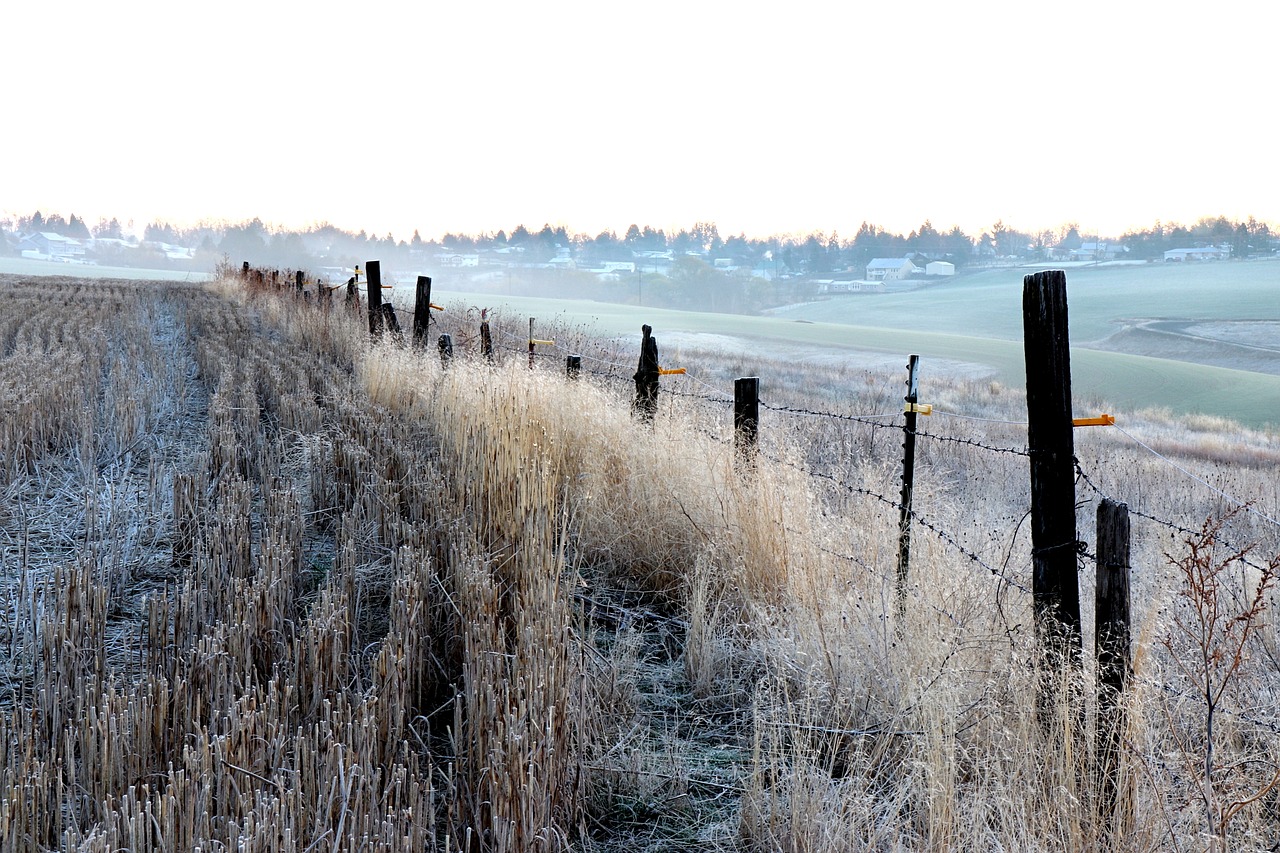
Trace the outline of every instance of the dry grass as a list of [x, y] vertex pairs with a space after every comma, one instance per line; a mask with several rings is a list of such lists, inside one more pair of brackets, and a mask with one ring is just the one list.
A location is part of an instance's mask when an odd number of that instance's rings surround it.
[[[463, 319], [449, 320], [459, 354], [450, 365], [391, 340], [370, 344], [362, 316], [226, 277], [209, 287], [89, 282], [50, 299], [31, 284], [0, 283], [0, 394], [4, 395], [0, 597], [0, 850], [733, 850], [1199, 849], [1204, 843], [1190, 785], [1169, 747], [1196, 717], [1194, 702], [1171, 689], [1166, 609], [1179, 587], [1163, 552], [1182, 548], [1166, 529], [1136, 520], [1134, 550], [1138, 674], [1122, 766], [1135, 795], [1117, 834], [1095, 818], [1080, 729], [1089, 730], [1090, 671], [1067, 673], [1047, 716], [1029, 699], [1043, 683], [1030, 631], [1026, 458], [961, 442], [921, 438], [915, 509], [946, 536], [916, 526], [905, 622], [895, 619], [896, 509], [832, 480], [896, 500], [898, 429], [765, 411], [760, 458], [749, 473], [734, 464], [726, 405], [665, 394], [652, 427], [630, 418], [628, 377], [567, 380], [551, 359], [531, 372], [522, 353], [479, 360]], [[1148, 414], [1122, 423], [1220, 491], [1255, 501], [1222, 534], [1277, 552], [1277, 492], [1260, 468], [1276, 452], [1274, 436]], [[1076, 452], [1094, 484], [1137, 509], [1194, 528], [1225, 499], [1120, 435], [1081, 431]], [[1275, 626], [1268, 623], [1239, 666], [1239, 688], [1222, 716], [1218, 760], [1247, 762], [1250, 779], [1276, 763], [1277, 737], [1263, 709], [1277, 687]], [[770, 403], [858, 414], [897, 410], [902, 378], [757, 364]], [[924, 385], [937, 408], [1010, 422], [1022, 419], [1022, 394], [994, 384]], [[930, 433], [1012, 450], [1026, 443], [1021, 426], [938, 417], [921, 424]], [[1230, 827], [1238, 847], [1271, 845], [1275, 800], [1245, 808]], [[633, 358], [570, 328], [546, 333], [609, 362]], [[707, 382], [727, 390], [738, 365], [685, 353]], [[518, 340], [521, 324], [494, 318], [497, 341]], [[1091, 503], [1080, 512], [1082, 538], [1091, 541]], [[1083, 601], [1091, 602], [1091, 571], [1082, 571]]]

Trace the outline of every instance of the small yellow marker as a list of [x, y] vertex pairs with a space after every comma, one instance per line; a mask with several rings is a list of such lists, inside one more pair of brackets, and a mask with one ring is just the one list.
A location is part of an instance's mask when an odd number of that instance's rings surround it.
[[931, 416], [933, 408], [932, 404], [907, 403], [904, 407], [904, 413], [914, 413], [927, 416]]
[[443, 306], [433, 303], [429, 303], [429, 308], [440, 311], [445, 311], [445, 308]]
[[1094, 426], [1110, 426], [1115, 424], [1115, 416], [1104, 413], [1096, 417], [1082, 418], [1073, 418], [1073, 427]]
[[659, 368], [659, 375], [686, 375], [686, 368], [675, 368], [669, 369]]
[[544, 340], [530, 339], [530, 345], [554, 345], [554, 340]]

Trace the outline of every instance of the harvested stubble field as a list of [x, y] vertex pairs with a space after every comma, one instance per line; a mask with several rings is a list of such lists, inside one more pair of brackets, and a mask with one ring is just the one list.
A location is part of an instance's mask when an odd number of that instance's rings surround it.
[[[1194, 535], [1134, 517], [1135, 684], [1129, 695], [1121, 787], [1132, 792], [1116, 821], [1095, 819], [1096, 793], [1071, 731], [1093, 726], [1091, 702], [1034, 704], [1039, 676], [1029, 600], [1026, 463], [1022, 419], [1022, 394], [986, 381], [926, 388], [935, 407], [993, 421], [935, 418], [919, 447], [912, 571], [904, 620], [894, 616], [899, 430], [860, 421], [765, 411], [760, 456], [749, 475], [737, 471], [723, 402], [665, 394], [652, 428], [632, 420], [626, 369], [570, 383], [552, 359], [531, 372], [518, 352], [490, 364], [471, 355], [470, 329], [451, 318], [460, 353], [448, 367], [391, 339], [371, 344], [362, 316], [244, 287], [227, 276], [212, 285], [0, 280], [0, 399], [3, 409], [0, 527], [0, 849], [5, 851], [854, 850], [1267, 849], [1277, 841], [1276, 630], [1269, 613], [1256, 616], [1211, 711], [1195, 687], [1224, 673], [1184, 629], [1197, 604], [1178, 565]], [[1092, 543], [1092, 503], [1102, 491], [1192, 530], [1229, 507], [1221, 491], [1256, 502], [1230, 518], [1219, 540], [1261, 543], [1254, 566], [1278, 551], [1277, 438], [1217, 421], [1184, 422], [1152, 413], [1123, 420], [1129, 431], [1213, 488], [1109, 429], [1078, 434], [1082, 538]], [[902, 377], [722, 361], [700, 377], [719, 388], [744, 367], [759, 372], [771, 405], [846, 413], [898, 411]], [[1232, 561], [1211, 587], [1226, 632], [1260, 573]], [[605, 365], [632, 359], [569, 328], [554, 335]], [[522, 322], [497, 320], [499, 340], [518, 338]], [[1082, 599], [1092, 603], [1092, 565], [1082, 558]], [[1057, 696], [1092, 695], [1090, 667], [1075, 686]]]

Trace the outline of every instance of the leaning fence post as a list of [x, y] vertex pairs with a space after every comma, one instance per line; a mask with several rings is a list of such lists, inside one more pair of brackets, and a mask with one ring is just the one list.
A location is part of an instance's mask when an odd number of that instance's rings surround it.
[[380, 261], [376, 260], [366, 261], [367, 299], [367, 304], [369, 331], [371, 335], [376, 336], [383, 330], [383, 319], [380, 268]]
[[914, 482], [914, 467], [917, 421], [919, 355], [911, 354], [907, 366], [908, 372], [904, 429], [902, 485], [900, 499], [900, 513], [897, 576], [897, 589], [899, 617], [904, 619], [910, 552], [910, 531]]
[[1078, 660], [1081, 650], [1081, 626], [1077, 561], [1077, 533], [1075, 513], [1075, 476], [1068, 325], [1065, 273], [1057, 269], [1025, 276], [1023, 294], [1024, 342], [1027, 383], [1028, 429], [1031, 487], [1031, 532], [1034, 605], [1037, 631], [1042, 646], [1056, 654], [1069, 653]]
[[1130, 527], [1128, 506], [1105, 497], [1097, 509], [1097, 566], [1095, 616], [1095, 650], [1098, 681], [1095, 774], [1099, 816], [1115, 830], [1117, 822], [1126, 811], [1122, 806], [1127, 794], [1120, 791], [1120, 748], [1126, 723], [1123, 695], [1132, 671], [1130, 646], [1131, 634], [1129, 583], [1130, 579]]
[[429, 276], [421, 276], [417, 277], [413, 326], [413, 341], [416, 346], [425, 346], [428, 339], [430, 316], [430, 303], [432, 280]]
[[734, 391], [734, 426], [735, 448], [741, 461], [748, 464], [753, 463], [758, 437], [759, 401], [759, 377], [744, 377], [735, 380]]
[[580, 378], [582, 359], [582, 355], [571, 354], [566, 357], [566, 372], [567, 378], [575, 380]]

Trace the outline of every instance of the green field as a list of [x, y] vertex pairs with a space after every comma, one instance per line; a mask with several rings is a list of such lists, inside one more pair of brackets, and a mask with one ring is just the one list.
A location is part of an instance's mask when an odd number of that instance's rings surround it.
[[[638, 337], [641, 323], [650, 323], [657, 333], [684, 332], [727, 336], [754, 342], [840, 350], [921, 355], [926, 377], [930, 357], [991, 366], [1008, 385], [1024, 383], [1021, 316], [1022, 269], [985, 271], [907, 292], [852, 295], [785, 308], [765, 317], [686, 312], [589, 301], [527, 298], [449, 291], [445, 281], [437, 285], [438, 300], [456, 310], [474, 306], [498, 307], [511, 314], [582, 324], [600, 335]], [[1203, 413], [1227, 417], [1253, 427], [1280, 425], [1280, 375], [1147, 356], [1139, 352], [1114, 352], [1088, 348], [1118, 329], [1120, 321], [1131, 319], [1280, 320], [1280, 262], [1260, 261], [1218, 264], [1119, 266], [1067, 271], [1073, 355], [1073, 393], [1082, 406], [1103, 405], [1120, 412], [1162, 407], [1180, 413]], [[411, 291], [397, 294], [400, 305], [412, 304]]]

